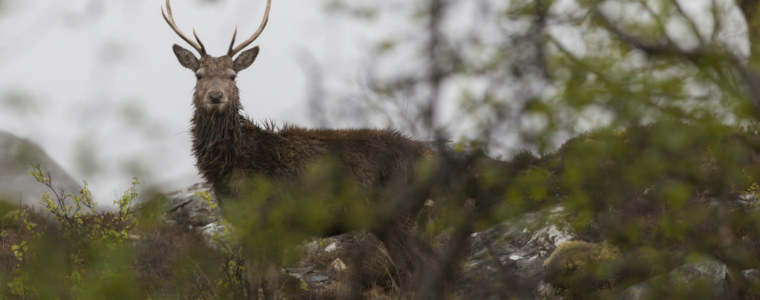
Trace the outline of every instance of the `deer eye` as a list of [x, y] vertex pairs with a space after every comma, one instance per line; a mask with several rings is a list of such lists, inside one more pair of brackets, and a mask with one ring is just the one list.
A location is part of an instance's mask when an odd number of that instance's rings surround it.
[[202, 78], [202, 76], [198, 74], [196, 76], [197, 80], [201, 80]]
[[232, 75], [231, 78], [231, 80], [235, 80], [236, 79], [236, 75]]

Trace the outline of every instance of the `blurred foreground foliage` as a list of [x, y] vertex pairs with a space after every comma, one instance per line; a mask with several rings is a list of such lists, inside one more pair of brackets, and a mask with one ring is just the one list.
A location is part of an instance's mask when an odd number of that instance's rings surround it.
[[18, 207], [2, 202], [5, 213], [0, 240], [0, 299], [162, 299], [166, 298], [199, 299], [241, 299], [242, 276], [234, 273], [234, 264], [241, 265], [239, 253], [211, 250], [206, 240], [199, 233], [182, 226], [157, 220], [160, 199], [141, 205], [136, 204], [139, 181], [135, 178], [130, 188], [114, 202], [115, 211], [98, 211], [86, 182], [76, 195], [55, 189], [51, 176], [38, 166], [32, 166], [31, 175], [50, 189], [50, 193], [45, 193], [39, 203], [53, 220], [29, 207]]
[[[638, 297], [650, 299], [758, 299], [758, 284], [741, 273], [760, 267], [758, 203], [758, 117], [760, 113], [759, 49], [760, 35], [758, 1], [596, 0], [556, 1], [543, 0], [473, 1], [440, 0], [367, 2], [348, 0], [329, 1], [328, 9], [336, 15], [394, 29], [375, 41], [361, 91], [343, 98], [380, 122], [414, 133], [418, 138], [455, 142], [455, 148], [512, 156], [507, 164], [478, 157], [470, 162], [478, 176], [475, 193], [453, 193], [450, 204], [474, 194], [484, 196], [474, 219], [474, 230], [482, 230], [506, 220], [517, 220], [527, 212], [562, 206], [566, 214], [558, 226], [574, 231], [574, 239], [595, 244], [566, 251], [588, 253], [589, 266], [579, 267], [576, 259], [566, 259], [568, 272], [545, 280], [555, 288], [556, 296], [574, 299], [615, 298], [625, 289], [705, 257], [726, 263], [728, 283], [720, 288], [695, 281], [681, 287], [666, 284]], [[517, 288], [504, 281], [503, 287], [490, 286], [493, 298], [528, 297], [516, 293]], [[445, 214], [438, 222], [461, 220], [462, 216]], [[599, 255], [601, 245], [610, 250], [618, 255]], [[463, 224], [450, 223], [435, 228], [463, 228]], [[398, 26], [398, 15], [406, 16], [407, 21]]]
[[[732, 279], [727, 292], [694, 280], [685, 285], [657, 287], [649, 299], [714, 299], [719, 298], [754, 299], [760, 295], [759, 283], [742, 281], [740, 272], [760, 266], [760, 127], [662, 121], [642, 126], [582, 133], [566, 142], [559, 150], [538, 156], [526, 151], [505, 162], [481, 156], [470, 165], [480, 172], [477, 181], [479, 188], [499, 197], [486, 197], [463, 210], [456, 199], [465, 195], [468, 188], [456, 188], [454, 179], [417, 220], [421, 237], [444, 253], [459, 230], [470, 220], [475, 232], [547, 207], [565, 207], [557, 226], [574, 234], [575, 241], [561, 244], [547, 261], [547, 279], [558, 294], [573, 299], [611, 299], [628, 287], [665, 274], [682, 265], [708, 257], [725, 264]], [[0, 279], [7, 283], [0, 290], [7, 299], [245, 299], [247, 291], [240, 242], [256, 249], [284, 248], [286, 267], [301, 260], [299, 246], [316, 236], [328, 236], [335, 220], [342, 220], [349, 229], [360, 231], [384, 222], [385, 206], [368, 204], [365, 192], [355, 186], [335, 163], [312, 169], [296, 187], [258, 178], [250, 200], [224, 204], [226, 218], [234, 225], [205, 238], [186, 226], [154, 218], [163, 211], [146, 211], [134, 205], [136, 182], [116, 203], [118, 211], [97, 213], [86, 186], [75, 196], [58, 193], [44, 195], [41, 203], [57, 221], [53, 223], [28, 209], [7, 207], [0, 247]], [[354, 247], [345, 251], [349, 267], [361, 268], [348, 274], [358, 279], [365, 298], [384, 299], [396, 294], [392, 263], [382, 257], [381, 245], [356, 233]], [[507, 281], [503, 285], [483, 287], [460, 276], [462, 259], [453, 260], [452, 284], [445, 288], [447, 299], [472, 299], [485, 288], [500, 298], [522, 297]], [[284, 275], [281, 295], [297, 298], [332, 299], [350, 294], [345, 286], [329, 293]], [[31, 172], [42, 184], [51, 185], [50, 179], [37, 167]], [[425, 166], [420, 166], [420, 179], [435, 177]], [[214, 206], [209, 194], [198, 194]], [[266, 201], [276, 194], [279, 202]], [[467, 218], [475, 210], [478, 218]]]
[[[560, 245], [547, 261], [547, 279], [557, 295], [569, 299], [612, 299], [629, 287], [666, 275], [680, 266], [709, 258], [727, 266], [727, 285], [715, 287], [695, 279], [682, 284], [654, 283], [647, 299], [760, 299], [760, 283], [741, 274], [760, 267], [760, 98], [757, 5], [712, 0], [701, 13], [688, 13], [680, 2], [669, 0], [487, 1], [426, 0], [374, 2], [330, 1], [331, 12], [374, 22], [401, 10], [410, 21], [407, 28], [377, 42], [361, 94], [346, 97], [392, 125], [434, 142], [435, 157], [419, 163], [416, 182], [409, 186], [394, 186], [373, 195], [359, 188], [338, 164], [325, 163], [308, 170], [298, 183], [281, 183], [254, 177], [244, 200], [224, 204], [225, 216], [238, 232], [215, 233], [212, 244], [194, 230], [156, 219], [163, 211], [135, 209], [136, 183], [116, 203], [120, 210], [110, 213], [95, 212], [86, 185], [76, 196], [53, 192], [40, 202], [58, 220], [55, 226], [28, 209], [0, 205], [3, 213], [0, 260], [0, 292], [7, 299], [160, 299], [238, 299], [246, 296], [240, 242], [252, 249], [283, 249], [285, 264], [297, 261], [301, 253], [292, 249], [316, 236], [330, 235], [337, 219], [343, 229], [359, 230], [383, 225], [417, 193], [434, 195], [417, 221], [420, 236], [440, 252], [447, 271], [434, 274], [422, 289], [440, 298], [463, 299], [492, 298], [497, 299], [528, 298], [509, 282], [478, 287], [478, 281], [460, 278], [462, 262], [467, 258], [469, 234], [535, 211], [564, 207], [557, 227], [573, 232], [574, 240]], [[358, 234], [354, 240], [369, 246], [346, 254], [356, 259], [348, 263], [366, 298], [392, 297], [398, 292], [392, 268], [375, 241]], [[749, 54], [726, 39], [725, 25], [732, 20], [730, 12], [741, 12], [749, 25]], [[332, 294], [316, 294], [303, 282], [283, 280], [293, 298], [333, 298], [352, 294], [350, 285]], [[512, 143], [527, 148], [504, 161], [486, 154], [503, 152]], [[442, 122], [442, 106], [456, 102], [451, 123]], [[37, 168], [32, 174], [43, 184], [50, 185], [50, 179]], [[709, 31], [698, 26], [708, 19], [713, 25]], [[462, 14], [471, 22], [462, 29]]]

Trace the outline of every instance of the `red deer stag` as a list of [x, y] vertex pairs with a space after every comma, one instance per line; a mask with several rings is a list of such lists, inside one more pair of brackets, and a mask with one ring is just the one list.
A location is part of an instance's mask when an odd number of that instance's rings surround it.
[[[348, 129], [343, 130], [311, 129], [288, 126], [277, 131], [267, 126], [261, 127], [243, 115], [236, 79], [237, 74], [250, 66], [259, 54], [258, 46], [242, 52], [235, 59], [234, 56], [253, 42], [266, 27], [272, 2], [268, 0], [262, 24], [253, 35], [235, 47], [236, 28], [227, 54], [219, 57], [211, 57], [194, 31], [195, 42], [178, 28], [173, 17], [169, 0], [167, 0], [163, 17], [171, 28], [200, 54], [200, 60], [191, 52], [175, 44], [173, 50], [181, 65], [193, 71], [197, 79], [193, 100], [194, 112], [191, 120], [192, 150], [197, 160], [196, 165], [205, 180], [211, 183], [223, 207], [226, 201], [246, 199], [240, 195], [242, 189], [236, 185], [240, 176], [250, 178], [262, 176], [271, 180], [293, 182], [303, 175], [307, 167], [331, 157], [350, 172], [353, 181], [367, 191], [399, 184], [409, 184], [413, 178], [414, 166], [427, 150], [424, 145], [393, 130]], [[401, 287], [401, 298], [412, 298], [423, 263], [435, 255], [430, 245], [420, 241], [414, 227], [419, 208], [401, 210], [380, 228], [368, 228], [384, 244], [397, 270]], [[278, 259], [262, 259], [255, 268], [249, 261], [256, 249], [245, 249], [249, 285], [248, 298], [256, 299], [260, 286], [266, 299], [274, 299], [281, 265]], [[340, 228], [339, 219], [333, 227]]]

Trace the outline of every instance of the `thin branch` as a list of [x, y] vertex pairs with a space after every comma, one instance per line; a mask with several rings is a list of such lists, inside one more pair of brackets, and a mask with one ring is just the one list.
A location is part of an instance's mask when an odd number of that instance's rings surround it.
[[662, 38], [653, 43], [643, 41], [637, 37], [635, 37], [624, 32], [610, 21], [608, 17], [597, 9], [595, 11], [595, 16], [603, 23], [605, 28], [612, 32], [617, 38], [650, 55], [667, 56], [681, 56], [693, 59], [704, 57], [705, 55], [702, 47], [698, 47], [692, 50], [685, 51], [681, 49], [674, 43], [665, 38]]
[[715, 44], [717, 43], [717, 39], [718, 35], [722, 28], [722, 19], [719, 15], [718, 12], [719, 8], [718, 10], [717, 0], [712, 0], [711, 3], [711, 10], [714, 23], [713, 29], [710, 40], [710, 43]]
[[213, 298], [218, 300], [220, 298], [217, 296], [217, 292], [214, 286], [213, 282], [205, 273], [198, 263], [193, 260], [191, 256], [186, 256], [186, 257], [196, 268], [208, 283], [209, 289]]
[[548, 40], [551, 42], [575, 64], [581, 67], [585, 70], [597, 75], [597, 78], [609, 85], [618, 85], [617, 83], [613, 82], [609, 79], [610, 77], [602, 73], [598, 70], [592, 68], [583, 62], [572, 53], [566, 48], [558, 41], [554, 37], [550, 35]]
[[701, 45], [690, 50], [684, 50], [671, 41], [662, 38], [653, 43], [644, 41], [637, 37], [624, 32], [618, 27], [603, 13], [597, 7], [594, 10], [596, 18], [602, 22], [605, 28], [611, 32], [619, 39], [625, 43], [629, 44], [635, 48], [640, 50], [651, 56], [676, 57], [681, 57], [691, 61], [696, 62], [707, 60], [726, 61], [730, 62], [734, 67], [742, 67], [741, 61], [732, 54], [723, 52]]
[[640, 4], [651, 14], [658, 26], [658, 28], [662, 33], [662, 37], [668, 41], [669, 43], [674, 44], [674, 43], [670, 37], [667, 33], [665, 25], [661, 14], [657, 14], [654, 10], [648, 3], [646, 0], [639, 0]]
[[691, 30], [699, 41], [699, 47], [704, 47], [707, 45], [699, 31], [697, 26], [693, 19], [687, 15], [678, 1], [679, 0], [671, 0], [671, 1], [674, 5], [679, 13], [687, 22]]
[[718, 52], [712, 49], [708, 49], [703, 45], [690, 50], [683, 50], [673, 43], [662, 39], [655, 43], [648, 43], [643, 41], [637, 37], [625, 33], [612, 23], [597, 7], [595, 10], [595, 15], [604, 25], [609, 30], [620, 40], [642, 51], [651, 56], [676, 57], [684, 58], [695, 63], [707, 60], [721, 61], [728, 64], [720, 64], [717, 68], [724, 67], [728, 67], [737, 71], [740, 75], [741, 80], [747, 90], [748, 95], [754, 103], [756, 116], [760, 116], [760, 74], [747, 68], [739, 59], [730, 53]]

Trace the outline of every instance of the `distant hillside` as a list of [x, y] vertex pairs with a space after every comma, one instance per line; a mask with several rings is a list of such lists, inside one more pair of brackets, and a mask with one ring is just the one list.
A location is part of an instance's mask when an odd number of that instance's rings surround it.
[[38, 164], [49, 172], [52, 177], [54, 186], [58, 189], [62, 188], [67, 192], [75, 193], [79, 188], [80, 184], [75, 180], [59, 165], [55, 162], [36, 144], [26, 139], [20, 138], [8, 132], [0, 131], [0, 199], [15, 204], [20, 203], [30, 205], [37, 204], [43, 192], [48, 191], [45, 186], [37, 182], [30, 174], [31, 164]]

